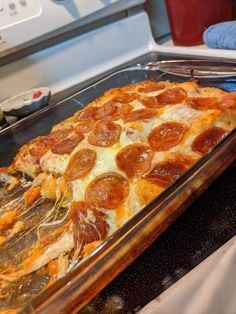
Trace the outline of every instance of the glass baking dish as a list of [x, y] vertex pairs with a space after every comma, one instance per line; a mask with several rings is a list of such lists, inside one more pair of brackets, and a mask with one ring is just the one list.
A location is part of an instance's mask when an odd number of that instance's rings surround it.
[[[24, 305], [22, 313], [67, 313], [75, 312], [81, 308], [90, 300], [106, 285], [122, 271], [158, 237], [211, 183], [218, 176], [233, 162], [236, 156], [236, 130], [233, 130], [212, 152], [202, 158], [171, 186], [144, 208], [124, 225], [107, 239], [87, 257], [80, 262], [61, 279], [30, 302]], [[183, 77], [158, 70], [141, 66], [136, 66], [119, 71], [79, 92], [71, 97], [50, 107], [44, 109], [24, 119], [0, 133], [0, 166], [5, 166], [10, 163], [18, 148], [30, 139], [42, 134], [48, 133], [54, 124], [70, 116], [107, 90], [111, 88], [149, 79], [154, 80], [160, 80], [185, 81], [187, 77]], [[207, 78], [203, 76], [198, 80], [201, 85], [215, 86], [230, 91], [236, 91], [236, 78], [232, 76], [227, 78], [217, 77]]]

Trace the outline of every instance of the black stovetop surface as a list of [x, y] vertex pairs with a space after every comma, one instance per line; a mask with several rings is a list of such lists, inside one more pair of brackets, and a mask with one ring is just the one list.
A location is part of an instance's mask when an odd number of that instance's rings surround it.
[[122, 313], [127, 314], [136, 312], [192, 269], [236, 234], [236, 162], [229, 167], [195, 203], [138, 258], [124, 271], [114, 280], [93, 300], [80, 312], [84, 314], [91, 313], [111, 314]]

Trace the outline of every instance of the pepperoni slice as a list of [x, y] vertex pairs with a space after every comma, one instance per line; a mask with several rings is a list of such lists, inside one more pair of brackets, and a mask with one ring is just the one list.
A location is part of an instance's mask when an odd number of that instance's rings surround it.
[[83, 133], [87, 133], [91, 131], [93, 128], [94, 124], [94, 120], [85, 120], [77, 122], [75, 126], [74, 127], [74, 132], [77, 134]]
[[177, 122], [166, 122], [153, 129], [152, 130], [148, 138], [148, 141], [151, 147], [156, 151], [164, 151], [168, 150], [177, 145], [181, 142], [183, 138], [185, 133], [188, 129], [188, 127], [181, 123]]
[[150, 108], [159, 108], [163, 106], [158, 102], [156, 97], [144, 97], [146, 98], [142, 98], [141, 101], [145, 107]]
[[231, 92], [233, 93], [229, 93], [225, 95], [220, 99], [219, 104], [219, 108], [223, 110], [225, 109], [225, 110], [229, 109], [231, 110], [235, 110], [236, 108], [236, 92]]
[[113, 120], [117, 120], [122, 118], [126, 116], [126, 114], [132, 110], [134, 108], [129, 104], [121, 104], [120, 102], [116, 101], [109, 101], [96, 109], [93, 114], [93, 116], [94, 120], [109, 119]]
[[218, 103], [217, 97], [189, 97], [187, 100], [187, 104], [193, 108], [197, 110], [203, 110], [214, 109], [218, 109], [219, 106]]
[[29, 147], [29, 152], [31, 156], [32, 156], [36, 159], [37, 163], [41, 158], [44, 154], [45, 155], [50, 148], [51, 147], [48, 147], [44, 144], [41, 142], [37, 142], [39, 143], [35, 143], [30, 149]]
[[157, 115], [157, 111], [153, 109], [136, 109], [138, 110], [134, 110], [128, 113], [126, 117], [124, 119], [125, 122], [129, 122], [141, 120], [146, 120], [151, 118]]
[[61, 154], [59, 155], [66, 154], [70, 154], [74, 149], [84, 138], [83, 134], [81, 133], [79, 134], [78, 132], [78, 134], [64, 140], [52, 147], [51, 150], [54, 154]]
[[47, 152], [50, 148], [58, 143], [67, 137], [68, 137], [71, 131], [71, 129], [62, 129], [64, 130], [60, 130], [54, 131], [45, 136], [41, 136], [32, 141], [31, 142], [32, 146], [29, 150], [29, 152], [31, 155], [31, 156], [35, 157], [36, 161], [39, 161], [42, 156], [47, 153]]
[[171, 184], [175, 182], [185, 171], [187, 167], [180, 161], [171, 161], [167, 160], [159, 163], [155, 165], [151, 172], [144, 178], [157, 184], [162, 187], [166, 187]]
[[140, 144], [133, 144], [125, 147], [121, 150], [119, 152], [116, 157], [116, 163], [119, 169], [125, 172], [128, 177], [132, 177], [139, 176], [143, 174], [148, 171], [151, 165], [152, 160], [153, 156], [153, 152], [148, 145]]
[[88, 138], [88, 142], [92, 145], [98, 146], [101, 147], [108, 147], [113, 145], [119, 141], [120, 136], [121, 132], [121, 128], [120, 125], [114, 123], [114, 122], [107, 120], [103, 120], [96, 123], [94, 130], [89, 134]]
[[175, 87], [177, 88], [173, 88], [167, 89], [161, 93], [156, 96], [157, 101], [163, 106], [168, 105], [172, 105], [176, 104], [181, 103], [187, 98], [187, 93], [184, 89], [180, 87]]
[[100, 120], [110, 116], [116, 111], [118, 106], [117, 102], [113, 101], [110, 101], [106, 103], [99, 107], [97, 107], [93, 114], [94, 121], [95, 120]]
[[97, 209], [91, 202], [84, 202], [73, 202], [70, 211], [70, 218], [73, 223], [73, 229], [74, 237], [77, 244], [83, 242], [83, 245], [95, 241], [103, 240], [106, 236], [108, 232], [108, 225], [106, 222], [106, 215], [102, 212]]
[[82, 149], [78, 151], [71, 157], [65, 172], [64, 176], [67, 181], [72, 181], [80, 178], [83, 177], [89, 173], [94, 166], [96, 161], [96, 153], [94, 150], [90, 149]]
[[89, 185], [86, 190], [85, 199], [92, 202], [101, 207], [108, 209], [113, 209], [117, 208], [123, 204], [129, 193], [129, 185], [127, 180], [122, 176], [114, 172], [110, 172], [108, 173], [102, 174], [96, 177]]
[[81, 110], [76, 114], [76, 121], [90, 120], [93, 119], [93, 115], [96, 110], [96, 107], [90, 106], [88, 106]]
[[118, 107], [116, 111], [112, 114], [111, 119], [113, 120], [117, 120], [125, 118], [128, 113], [133, 109], [133, 106], [129, 104], [122, 104], [122, 105]]
[[192, 148], [194, 151], [203, 155], [209, 153], [213, 148], [215, 146], [229, 133], [227, 131], [221, 128], [215, 127], [213, 127], [205, 131], [199, 135], [195, 138], [192, 144]]
[[135, 93], [125, 93], [123, 94], [122, 94], [113, 98], [112, 100], [116, 102], [125, 103], [129, 103], [138, 98], [139, 98], [139, 95]]
[[145, 82], [144, 86], [143, 86], [139, 88], [138, 87], [138, 92], [143, 93], [148, 93], [161, 90], [166, 88], [166, 83], [164, 82], [156, 82], [148, 81], [150, 82]]
[[181, 88], [171, 88], [173, 89], [168, 89], [156, 96], [150, 97], [145, 97], [141, 99], [141, 101], [144, 105], [145, 106], [149, 108], [158, 108], [162, 107], [166, 105], [172, 105], [177, 104], [182, 102], [187, 98], [187, 94], [185, 90]]
[[69, 129], [60, 129], [52, 132], [47, 135], [45, 140], [46, 142], [49, 141], [54, 140], [55, 142], [59, 142], [69, 136], [69, 135], [72, 130], [73, 129], [67, 128]]

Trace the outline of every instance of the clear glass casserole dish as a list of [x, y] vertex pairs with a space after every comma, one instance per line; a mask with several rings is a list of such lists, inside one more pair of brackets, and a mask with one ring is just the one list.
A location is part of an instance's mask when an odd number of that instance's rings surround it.
[[[24, 307], [23, 312], [28, 313], [34, 312], [45, 313], [53, 312], [62, 313], [75, 312], [85, 304], [109, 282], [125, 268], [173, 222], [213, 181], [235, 158], [236, 150], [236, 130], [233, 130], [212, 152], [202, 158], [196, 163], [178, 180], [131, 219], [78, 264], [62, 278]], [[185, 81], [186, 77], [182, 78], [175, 75], [138, 67], [132, 67], [118, 72], [89, 87], [68, 99], [34, 114], [4, 131], [0, 135], [1, 144], [0, 149], [1, 156], [0, 166], [5, 166], [9, 164], [17, 149], [20, 146], [31, 138], [48, 132], [54, 124], [70, 116], [91, 101], [110, 88], [138, 82], [147, 79], [158, 80]], [[214, 86], [231, 91], [236, 90], [236, 82], [235, 77], [210, 79], [202, 77], [199, 82], [201, 85]]]

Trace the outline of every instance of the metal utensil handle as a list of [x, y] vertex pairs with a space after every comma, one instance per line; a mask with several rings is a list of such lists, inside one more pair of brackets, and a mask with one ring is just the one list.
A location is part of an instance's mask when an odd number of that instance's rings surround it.
[[236, 76], [236, 62], [217, 61], [197, 60], [168, 60], [166, 61], [151, 62], [146, 64], [138, 64], [138, 68], [139, 67], [146, 70], [153, 70], [153, 71], [157, 70], [166, 73], [187, 77], [192, 77], [196, 78], [201, 77], [210, 78], [225, 77], [229, 77]]

